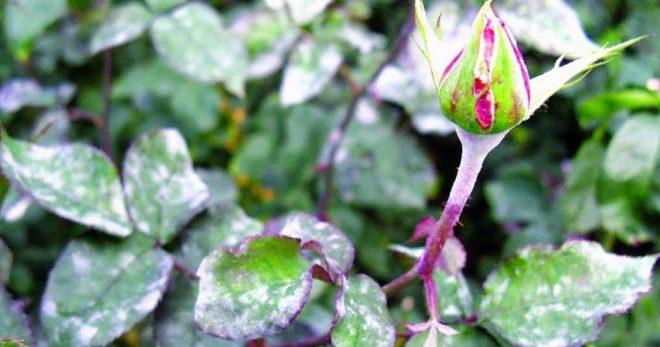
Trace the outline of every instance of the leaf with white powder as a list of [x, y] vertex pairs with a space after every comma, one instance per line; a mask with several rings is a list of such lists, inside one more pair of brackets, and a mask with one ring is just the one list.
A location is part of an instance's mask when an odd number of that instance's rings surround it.
[[46, 147], [12, 139], [5, 132], [2, 136], [2, 145], [0, 149], [0, 164], [6, 177], [16, 184], [42, 206], [60, 216], [90, 227], [96, 228], [113, 235], [126, 236], [133, 230], [124, 204], [124, 199], [118, 175], [114, 166], [104, 154], [93, 147], [82, 144], [66, 144]]
[[171, 129], [164, 129], [143, 135], [134, 143], [128, 151], [124, 163], [124, 189], [129, 212], [134, 223], [139, 231], [152, 236], [165, 243], [171, 240], [176, 234], [179, 229], [204, 208], [210, 194], [206, 186], [193, 170], [192, 162], [184, 139], [178, 131]]
[[137, 2], [131, 2], [114, 9], [92, 36], [90, 47], [91, 53], [97, 53], [106, 49], [118, 46], [129, 42], [137, 38], [142, 34], [149, 24], [152, 18], [152, 14], [144, 6]]
[[41, 306], [41, 318], [52, 346], [94, 346], [108, 344], [140, 321], [154, 309], [165, 291], [173, 264], [172, 257], [161, 249], [153, 248], [153, 241], [140, 234], [136, 234], [124, 242], [96, 242], [77, 240], [70, 243], [58, 260], [50, 274]]
[[314, 97], [319, 94], [337, 72], [343, 60], [343, 58], [340, 53], [334, 46], [313, 41], [309, 39], [305, 39], [296, 46], [290, 58], [290, 62], [285, 69], [282, 83], [280, 87], [280, 101], [283, 106], [290, 106], [300, 104]]
[[486, 326], [513, 344], [519, 346], [558, 346], [581, 345], [596, 339], [604, 315], [626, 312], [640, 296], [651, 289], [651, 273], [657, 256], [651, 256], [636, 258], [606, 253], [600, 245], [594, 242], [580, 241], [567, 243], [557, 250], [546, 247], [526, 248], [507, 261], [487, 279], [481, 310]]
[[300, 312], [310, 294], [312, 279], [309, 263], [303, 258], [299, 241], [282, 237], [265, 237], [252, 240], [235, 253], [217, 249], [204, 259], [197, 273], [200, 278], [199, 294], [195, 306], [195, 321], [203, 332], [219, 337], [236, 340], [247, 340], [272, 335], [286, 328]]
[[339, 320], [332, 330], [331, 335], [332, 345], [339, 347], [355, 347], [362, 346], [389, 347], [394, 345], [395, 339], [395, 331], [387, 309], [385, 296], [378, 284], [366, 275], [360, 275], [346, 279], [336, 303]]

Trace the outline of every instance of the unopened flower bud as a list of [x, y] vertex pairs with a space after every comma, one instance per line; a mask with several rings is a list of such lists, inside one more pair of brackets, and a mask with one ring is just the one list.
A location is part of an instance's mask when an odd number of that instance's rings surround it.
[[511, 129], [525, 119], [530, 106], [530, 84], [528, 72], [514, 38], [501, 19], [493, 12], [489, 1], [482, 8], [474, 22], [468, 42], [463, 49], [446, 68], [439, 83], [439, 97], [441, 106], [445, 115], [463, 129], [476, 134], [491, 134], [498, 133]]

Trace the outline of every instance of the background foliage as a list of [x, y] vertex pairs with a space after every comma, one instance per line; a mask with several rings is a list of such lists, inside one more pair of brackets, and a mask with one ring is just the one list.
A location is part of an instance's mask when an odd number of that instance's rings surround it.
[[[55, 0], [4, 0], [0, 16], [4, 25], [0, 48], [0, 110], [3, 127], [12, 138], [50, 146], [84, 142], [109, 149], [117, 170], [87, 148], [69, 146], [52, 167], [45, 168], [34, 161], [59, 155], [30, 148], [3, 135], [3, 157], [10, 155], [15, 166], [2, 164], [4, 173], [18, 178], [32, 198], [2, 177], [0, 186], [3, 198], [0, 240], [0, 337], [11, 331], [30, 343], [65, 345], [99, 314], [125, 317], [91, 336], [90, 344], [140, 345], [224, 345], [191, 327], [195, 282], [188, 279], [215, 245], [233, 246], [290, 211], [316, 212], [328, 151], [327, 138], [345, 113], [358, 85], [363, 85], [387, 56], [408, 15], [408, 2], [388, 0], [314, 1], [302, 6], [300, 1], [165, 0], [131, 1]], [[448, 321], [474, 318], [485, 279], [520, 248], [533, 244], [562, 244], [565, 240], [588, 239], [617, 254], [646, 255], [659, 252], [660, 154], [660, 38], [654, 35], [554, 97], [535, 116], [513, 131], [490, 157], [456, 234], [468, 253], [465, 267], [456, 281], [445, 283], [448, 293], [459, 282], [472, 293], [468, 301], [448, 298]], [[334, 178], [335, 191], [326, 215], [355, 245], [354, 273], [364, 273], [383, 285], [408, 268], [411, 259], [391, 246], [405, 243], [422, 217], [438, 214], [459, 164], [460, 146], [427, 86], [428, 72], [411, 43], [358, 101], [355, 117], [338, 152]], [[532, 76], [551, 68], [558, 56], [656, 32], [660, 8], [653, 0], [572, 0], [569, 7], [553, 8], [548, 1], [495, 1], [495, 5], [520, 39]], [[648, 346], [660, 344], [660, 304], [657, 293], [642, 298], [630, 313], [609, 317], [597, 346]], [[268, 340], [273, 343], [323, 334], [333, 319], [334, 288], [314, 280], [310, 303], [287, 331]], [[437, 1], [444, 10], [442, 25], [447, 45], [460, 45], [461, 34], [472, 19], [475, 2]], [[387, 301], [394, 321], [417, 321], [425, 317], [421, 286], [415, 285]], [[448, 343], [486, 345], [504, 342], [475, 328], [470, 328]], [[344, 299], [348, 305], [361, 299], [357, 287], [373, 290], [374, 284], [367, 277], [351, 277]], [[51, 282], [65, 285], [71, 276], [83, 278], [85, 289], [71, 297], [70, 288], [46, 285]], [[112, 203], [121, 177], [131, 209], [123, 210]], [[59, 179], [66, 189], [54, 193], [39, 185], [39, 176]], [[81, 189], [79, 206], [65, 206], [56, 194], [78, 194]], [[126, 236], [133, 221], [140, 232], [121, 244], [107, 234]], [[117, 303], [127, 289], [136, 292], [125, 313]], [[90, 158], [91, 167], [75, 167], [69, 157]], [[117, 269], [100, 274], [91, 269], [116, 263]], [[304, 272], [299, 259], [291, 255], [290, 266]], [[166, 246], [155, 250], [143, 233]], [[107, 115], [108, 138], [103, 138], [103, 115]], [[67, 318], [67, 314], [86, 317], [82, 323]], [[348, 315], [341, 327], [361, 318]], [[87, 215], [89, 204], [96, 206], [97, 215]], [[373, 302], [373, 315], [380, 314], [379, 302]], [[346, 338], [335, 330], [332, 342]], [[289, 280], [297, 274], [286, 273], [279, 280]], [[66, 305], [50, 308], [51, 299]], [[147, 181], [135, 173], [149, 172]], [[105, 70], [113, 83], [103, 82]], [[278, 238], [264, 242], [287, 243]], [[104, 286], [117, 282], [111, 291]]]

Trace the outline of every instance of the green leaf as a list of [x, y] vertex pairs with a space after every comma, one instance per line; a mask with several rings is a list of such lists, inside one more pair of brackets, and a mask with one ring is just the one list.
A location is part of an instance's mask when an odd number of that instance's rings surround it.
[[50, 274], [41, 306], [41, 319], [47, 332], [52, 346], [94, 346], [108, 344], [127, 331], [151, 312], [160, 300], [166, 288], [173, 262], [172, 257], [162, 250], [153, 247], [153, 242], [139, 233], [123, 242], [96, 242], [77, 240], [70, 243], [59, 258]]
[[265, 237], [253, 240], [245, 245], [236, 253], [220, 250], [214, 251], [203, 260], [197, 273], [200, 278], [199, 294], [195, 306], [195, 321], [204, 332], [223, 338], [238, 340], [245, 340], [271, 335], [286, 328], [298, 314], [309, 297], [312, 281], [310, 266], [300, 253], [300, 243], [296, 240], [278, 237]]
[[353, 245], [343, 232], [331, 224], [321, 221], [309, 214], [300, 212], [292, 212], [284, 218], [283, 225], [280, 234], [284, 236], [300, 239], [303, 245], [309, 242], [315, 242], [319, 244], [322, 252], [331, 270], [336, 270], [342, 273], [348, 272], [352, 265], [355, 251]]
[[60, 216], [90, 227], [96, 228], [113, 235], [126, 236], [133, 230], [125, 208], [120, 181], [114, 166], [104, 154], [91, 146], [80, 144], [67, 144], [46, 147], [12, 139], [7, 134], [3, 134], [0, 150], [0, 164], [6, 177], [18, 185], [42, 206]]
[[655, 116], [640, 116], [631, 118], [623, 124], [614, 136], [605, 154], [604, 169], [607, 178], [619, 183], [628, 182], [633, 183], [635, 190], [642, 195], [646, 195], [653, 175], [660, 150], [660, 119]]
[[232, 177], [224, 171], [217, 169], [206, 169], [196, 168], [195, 172], [209, 189], [210, 195], [208, 203], [209, 206], [222, 206], [231, 204], [235, 202], [238, 196], [238, 189]]
[[307, 24], [320, 14], [333, 0], [265, 0], [266, 3], [270, 8], [278, 10], [284, 10], [288, 11], [295, 22], [300, 25]]
[[169, 242], [176, 234], [180, 228], [188, 222], [203, 209], [210, 195], [208, 189], [199, 177], [194, 173], [191, 159], [185, 141], [178, 131], [171, 129], [164, 129], [145, 134], [138, 139], [127, 152], [123, 170], [124, 176], [124, 187], [128, 209], [134, 223], [139, 231], [156, 238], [163, 243]]
[[114, 9], [111, 12], [100, 26], [94, 33], [91, 40], [90, 47], [91, 53], [94, 54], [110, 48], [118, 46], [132, 41], [140, 36], [148, 26], [152, 18], [151, 12], [141, 4], [137, 2], [130, 2]]
[[395, 331], [387, 309], [385, 296], [378, 284], [366, 275], [359, 275], [345, 279], [342, 289], [336, 301], [338, 320], [331, 332], [331, 340], [334, 347], [356, 347], [360, 346], [389, 347], [394, 345], [395, 339]]
[[[437, 346], [448, 347], [494, 347], [498, 346], [494, 341], [489, 338], [489, 336], [479, 330], [469, 327], [459, 329], [460, 334], [447, 336], [440, 334], [437, 335]], [[425, 343], [427, 340], [429, 333], [425, 331], [424, 333], [416, 335], [410, 339], [406, 345], [406, 347], [426, 347]]]
[[165, 11], [169, 9], [186, 1], [187, 0], [146, 0], [146, 1], [151, 8], [156, 11]]
[[211, 6], [198, 2], [192, 2], [174, 10], [174, 11], [155, 20], [151, 27], [151, 36], [158, 53], [164, 61], [176, 71], [194, 79], [204, 82], [225, 82], [227, 87], [235, 94], [242, 95], [247, 63], [245, 50], [240, 40], [236, 40], [231, 32], [225, 29], [221, 18]]
[[7, 40], [14, 50], [19, 50], [24, 49], [26, 45], [30, 44], [35, 38], [44, 32], [46, 28], [67, 13], [67, 0], [13, 0], [11, 1], [5, 1], [4, 16], [4, 30]]
[[8, 113], [13, 113], [26, 106], [41, 107], [48, 107], [60, 104], [66, 104], [73, 96], [76, 90], [74, 85], [67, 83], [63, 83], [59, 85], [50, 87], [44, 87], [34, 80], [21, 78], [11, 80], [4, 84], [0, 90], [0, 111]]
[[28, 209], [32, 204], [32, 199], [26, 194], [19, 191], [16, 187], [12, 185], [5, 195], [0, 212], [0, 218], [5, 221], [10, 222], [14, 222], [20, 220], [25, 214]]
[[[154, 60], [136, 65], [120, 77], [113, 85], [113, 97], [120, 98], [131, 98], [136, 106], [144, 105], [146, 100], [155, 99], [156, 102], [161, 102], [167, 106], [165, 111], [156, 111], [166, 113], [184, 134], [196, 134], [213, 130], [218, 122], [218, 106], [220, 102], [220, 95], [214, 86], [191, 80], [177, 73], [158, 60]], [[160, 118], [156, 121], [164, 122]], [[156, 117], [162, 117], [159, 113]]]
[[565, 55], [572, 58], [579, 58], [601, 48], [587, 37], [574, 10], [564, 0], [506, 0], [496, 2], [496, 9], [498, 13], [510, 28], [518, 40], [544, 53], [560, 56]]
[[303, 103], [321, 93], [323, 89], [332, 79], [337, 72], [343, 60], [341, 53], [333, 45], [317, 42], [310, 39], [305, 39], [294, 48], [289, 61], [285, 69], [282, 83], [280, 87], [280, 101], [282, 106], [286, 107]]
[[582, 145], [571, 165], [571, 169], [566, 181], [565, 189], [561, 201], [562, 213], [568, 229], [572, 231], [577, 231], [582, 233], [590, 231], [598, 227], [601, 221], [596, 192], [596, 188], [599, 176], [602, 171], [602, 164], [605, 150], [598, 139], [592, 139]]
[[577, 105], [578, 119], [582, 127], [586, 127], [599, 120], [608, 118], [621, 110], [626, 109], [632, 111], [647, 109], [660, 109], [660, 94], [652, 91], [631, 89], [632, 90], [613, 91], [600, 94], [582, 101]]
[[345, 202], [363, 206], [382, 208], [423, 208], [426, 204], [426, 198], [432, 191], [436, 177], [434, 170], [430, 162], [413, 138], [401, 133], [396, 133], [388, 126], [381, 123], [366, 125], [354, 123], [350, 128], [340, 148], [335, 170], [335, 180], [340, 197]]
[[0, 286], [0, 344], [1, 346], [2, 338], [7, 337], [14, 339], [28, 341], [32, 340], [27, 317], [23, 312], [19, 304], [12, 301], [10, 295], [5, 291], [4, 287]]
[[493, 216], [498, 222], [503, 223], [513, 221], [528, 222], [532, 222], [541, 218], [546, 208], [544, 200], [544, 189], [539, 179], [531, 175], [524, 173], [513, 173], [504, 176], [494, 181], [487, 183], [485, 190], [486, 196], [490, 205]]
[[0, 285], [5, 285], [9, 279], [10, 274], [12, 265], [12, 255], [11, 251], [4, 242], [0, 238]]
[[247, 238], [259, 235], [263, 228], [263, 224], [260, 222], [247, 216], [241, 208], [235, 205], [230, 205], [215, 208], [209, 211], [209, 215], [195, 222], [191, 227], [186, 230], [185, 237], [179, 253], [179, 261], [188, 269], [194, 270], [198, 268], [202, 259], [214, 250], [222, 248], [225, 249], [233, 249], [237, 247]]
[[604, 315], [624, 312], [634, 305], [640, 295], [651, 290], [651, 272], [657, 256], [634, 258], [606, 253], [598, 243], [584, 241], [568, 242], [557, 250], [547, 247], [526, 248], [507, 261], [489, 277], [484, 287], [485, 292], [481, 306], [481, 312], [487, 326], [513, 344], [523, 346], [564, 345], [580, 345], [595, 340]]

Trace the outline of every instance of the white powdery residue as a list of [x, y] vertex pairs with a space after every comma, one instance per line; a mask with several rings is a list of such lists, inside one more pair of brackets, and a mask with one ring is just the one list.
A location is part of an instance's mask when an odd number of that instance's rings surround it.
[[91, 343], [92, 338], [97, 334], [98, 329], [95, 327], [90, 326], [86, 325], [82, 325], [84, 326], [81, 326], [77, 334], [77, 338], [80, 344], [83, 345], [90, 345]]
[[53, 300], [47, 299], [42, 305], [42, 313], [48, 316], [52, 317], [56, 316], [57, 310], [57, 305]]
[[90, 267], [90, 260], [85, 257], [85, 256], [78, 253], [74, 251], [71, 255], [71, 260], [75, 271], [79, 274], [87, 273], [89, 271]]
[[166, 147], [167, 153], [171, 156], [179, 155], [188, 153], [187, 146], [183, 138], [178, 131], [172, 130], [163, 131], [163, 136], [165, 140]]
[[138, 313], [143, 314], [150, 312], [157, 304], [161, 295], [159, 291], [151, 291], [136, 304], [134, 308]]

